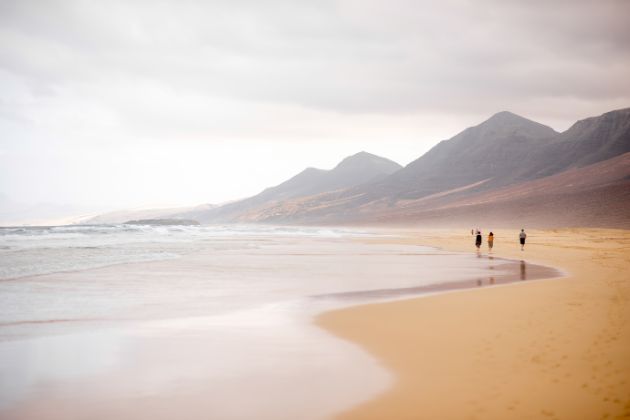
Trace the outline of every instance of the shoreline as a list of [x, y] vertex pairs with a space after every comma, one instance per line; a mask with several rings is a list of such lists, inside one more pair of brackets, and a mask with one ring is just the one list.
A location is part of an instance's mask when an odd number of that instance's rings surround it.
[[[552, 267], [538, 264], [527, 263], [523, 260], [494, 257], [493, 255], [487, 255], [489, 271], [486, 276], [475, 276], [462, 280], [447, 282], [437, 282], [426, 285], [410, 287], [361, 290], [348, 292], [314, 295], [309, 298], [316, 299], [340, 299], [348, 303], [353, 300], [362, 301], [357, 305], [367, 305], [392, 302], [404, 299], [412, 299], [449, 293], [477, 289], [483, 287], [489, 287], [504, 286], [524, 282], [556, 279], [566, 277], [567, 273]], [[355, 307], [351, 303], [348, 307]]]
[[[355, 305], [357, 300], [338, 295], [345, 292], [393, 287], [408, 288], [434, 281], [454, 281], [488, 275], [488, 260], [399, 244], [370, 236], [359, 241], [353, 238], [268, 238], [264, 244], [247, 250], [227, 246], [222, 252], [212, 247], [179, 259], [142, 263], [133, 263], [46, 276], [2, 285], [7, 292], [23, 298], [24, 312], [4, 310], [4, 320], [80, 320], [75, 323], [62, 322], [8, 325], [3, 328], [0, 367], [6, 380], [0, 382], [6, 407], [0, 407], [0, 417], [18, 418], [174, 418], [173, 410], [186, 413], [187, 418], [236, 418], [311, 419], [329, 418], [345, 407], [369, 400], [389, 387], [393, 376], [360, 347], [337, 339], [312, 323], [313, 317], [330, 309]], [[518, 263], [508, 271], [496, 260], [496, 275], [518, 273]], [[56, 313], [53, 305], [30, 306], [32, 301], [54, 302], [63, 297]], [[308, 377], [308, 389], [294, 386]], [[92, 322], [101, 314], [110, 314], [97, 325]], [[21, 383], [8, 378], [24, 378]], [[366, 303], [375, 297], [363, 297]], [[324, 294], [321, 300], [311, 297]]]
[[[525, 282], [518, 287], [471, 289], [382, 303], [362, 305], [321, 314], [314, 322], [336, 336], [361, 346], [396, 377], [394, 385], [382, 395], [338, 415], [342, 419], [399, 418], [600, 418], [630, 415], [630, 342], [630, 282], [627, 273], [630, 268], [630, 231], [597, 229], [530, 230], [525, 252], [520, 251], [513, 231], [496, 230], [494, 256], [520, 260], [526, 257], [527, 262], [560, 268], [566, 275], [553, 281]], [[400, 243], [436, 246], [449, 251], [469, 251], [473, 248], [471, 236], [456, 230], [434, 230], [417, 233], [407, 229]]]

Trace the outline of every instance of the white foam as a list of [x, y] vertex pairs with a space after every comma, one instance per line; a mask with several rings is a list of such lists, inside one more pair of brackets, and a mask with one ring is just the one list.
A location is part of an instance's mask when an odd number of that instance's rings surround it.
[[365, 232], [343, 229], [321, 228], [233, 225], [215, 226], [167, 226], [121, 225], [81, 225], [42, 227], [14, 227], [0, 228], [0, 279], [9, 279], [60, 272], [102, 267], [115, 264], [172, 259], [210, 245], [219, 248], [240, 246], [236, 242], [217, 241], [226, 238], [241, 238], [270, 236], [339, 238], [346, 236], [366, 235]]

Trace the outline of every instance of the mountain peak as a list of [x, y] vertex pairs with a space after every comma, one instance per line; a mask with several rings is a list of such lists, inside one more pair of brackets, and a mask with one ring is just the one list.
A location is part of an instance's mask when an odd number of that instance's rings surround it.
[[395, 162], [385, 158], [363, 151], [360, 152], [345, 158], [332, 170], [337, 171], [352, 171], [368, 167], [374, 168], [378, 168], [385, 173], [391, 173], [403, 167]]
[[361, 151], [353, 155], [351, 155], [343, 159], [342, 162], [344, 161], [351, 160], [360, 160], [377, 158], [378, 159], [384, 159], [376, 155], [369, 153], [365, 151]]
[[492, 119], [496, 119], [515, 118], [521, 119], [525, 117], [522, 117], [512, 112], [505, 110], [503, 111], [499, 111], [489, 118]]
[[508, 111], [502, 111], [495, 114], [485, 121], [478, 125], [469, 129], [484, 137], [503, 137], [508, 138], [516, 136], [514, 135], [536, 138], [543, 138], [553, 136], [559, 134], [550, 127]]
[[493, 123], [491, 124], [508, 125], [533, 125], [542, 126], [542, 124], [536, 122], [516, 114], [509, 111], [502, 111], [493, 115], [482, 124]]

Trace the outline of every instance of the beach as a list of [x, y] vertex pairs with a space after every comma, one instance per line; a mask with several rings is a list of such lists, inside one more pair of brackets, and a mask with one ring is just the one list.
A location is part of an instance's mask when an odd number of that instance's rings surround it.
[[[554, 230], [528, 230], [528, 240], [523, 252], [518, 244], [518, 230], [496, 230], [492, 255], [555, 267], [566, 272], [561, 278], [454, 292], [393, 302], [372, 304], [332, 311], [319, 316], [317, 324], [344, 339], [359, 344], [395, 375], [395, 382], [386, 392], [339, 415], [340, 419], [458, 419], [547, 418], [569, 419], [630, 418], [630, 232], [625, 230], [587, 229], [558, 229]], [[415, 243], [440, 247], [445, 250], [474, 252], [474, 238], [464, 230], [409, 231], [403, 243]], [[488, 232], [484, 232], [483, 255], [488, 253], [485, 241]]]
[[[53, 229], [46, 233], [8, 232], [1, 257], [12, 266], [0, 283], [0, 417], [16, 419], [120, 418], [320, 419], [325, 418], [595, 418], [628, 415], [630, 399], [628, 254], [630, 235], [626, 231], [588, 230], [530, 231], [525, 251], [520, 251], [515, 231], [496, 231], [494, 251], [489, 253], [485, 243], [477, 254], [469, 231], [453, 231], [271, 228], [141, 228], [102, 227]], [[36, 275], [34, 269], [50, 272]], [[57, 266], [61, 255], [65, 265]]]
[[234, 419], [323, 419], [379, 396], [393, 385], [394, 374], [357, 344], [339, 339], [312, 322], [321, 313], [341, 308], [463, 288], [475, 288], [559, 274], [551, 269], [473, 253], [447, 252], [408, 241], [404, 233], [341, 229], [270, 227], [169, 227], [103, 225], [4, 229], [0, 231], [0, 419], [135, 419], [139, 418]]

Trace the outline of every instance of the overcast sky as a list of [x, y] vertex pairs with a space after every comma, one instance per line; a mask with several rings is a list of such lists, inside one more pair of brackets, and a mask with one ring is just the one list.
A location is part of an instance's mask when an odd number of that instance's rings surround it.
[[41, 209], [57, 206], [67, 213], [147, 206], [174, 206], [226, 201], [250, 195], [282, 181], [309, 166], [329, 169], [345, 156], [364, 150], [407, 164], [438, 142], [505, 109], [564, 131], [576, 120], [630, 105], [630, 1], [454, 0], [441, 1], [359, 0], [100, 1], [0, 0], [0, 203], [5, 213], [36, 205]]

